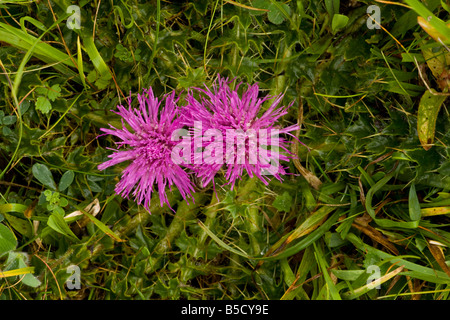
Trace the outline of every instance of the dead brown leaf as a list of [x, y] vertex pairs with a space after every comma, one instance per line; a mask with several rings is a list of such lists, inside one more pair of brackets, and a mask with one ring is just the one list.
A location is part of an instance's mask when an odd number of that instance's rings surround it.
[[389, 241], [382, 233], [374, 228], [368, 224], [366, 219], [364, 219], [363, 220], [364, 216], [359, 219], [358, 221], [358, 218], [354, 220], [356, 221], [351, 225], [361, 231], [368, 236], [373, 240], [379, 243], [387, 249], [392, 253], [396, 255], [400, 254], [394, 244]]
[[437, 262], [444, 272], [449, 276], [450, 276], [450, 268], [447, 266], [445, 256], [443, 252], [443, 250], [441, 246], [433, 244], [428, 241], [427, 244], [430, 251]]

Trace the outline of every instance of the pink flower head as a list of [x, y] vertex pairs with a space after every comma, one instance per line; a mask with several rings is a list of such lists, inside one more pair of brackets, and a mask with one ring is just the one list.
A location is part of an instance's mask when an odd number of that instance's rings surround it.
[[[279, 165], [279, 161], [288, 161], [292, 155], [287, 148], [288, 141], [278, 134], [285, 134], [298, 129], [298, 125], [292, 125], [282, 129], [275, 123], [285, 114], [292, 103], [288, 106], [278, 107], [284, 95], [274, 97], [268, 96], [259, 99], [259, 88], [257, 84], [251, 85], [239, 96], [238, 91], [240, 84], [233, 90], [229, 86], [229, 80], [219, 77], [213, 85], [212, 90], [199, 88], [189, 92], [186, 99], [187, 105], [183, 108], [181, 116], [185, 125], [193, 127], [194, 152], [191, 167], [202, 180], [203, 185], [207, 185], [222, 167], [225, 171], [225, 177], [233, 187], [236, 179], [241, 178], [244, 171], [251, 177], [256, 176], [267, 185], [268, 181], [267, 176], [272, 175], [282, 181], [281, 175], [286, 174], [285, 168]], [[265, 112], [262, 108], [264, 103], [275, 98]], [[199, 101], [193, 94], [197, 93], [200, 97]], [[194, 153], [200, 147], [202, 153]], [[286, 151], [288, 155], [283, 154], [282, 150]]]
[[[178, 115], [177, 99], [174, 92], [164, 97], [164, 107], [160, 110], [161, 103], [155, 97], [150, 87], [142, 95], [138, 94], [139, 109], [131, 108], [131, 97], [128, 98], [128, 109], [121, 105], [117, 106], [118, 111], [113, 111], [122, 117], [122, 129], [118, 129], [110, 125], [110, 129], [101, 128], [105, 133], [121, 139], [115, 144], [119, 147], [108, 157], [112, 159], [99, 165], [97, 169], [102, 170], [125, 161], [130, 161], [129, 165], [123, 170], [121, 177], [115, 188], [116, 193], [127, 199], [131, 192], [138, 204], [142, 204], [149, 211], [152, 192], [157, 188], [159, 194], [161, 207], [165, 203], [170, 207], [165, 190], [166, 186], [176, 186], [185, 200], [188, 196], [192, 196], [193, 186], [187, 173], [177, 164], [172, 161], [171, 153], [175, 143], [171, 138], [173, 132], [181, 127], [180, 119]], [[131, 131], [126, 127], [124, 120], [126, 121]], [[128, 147], [124, 150], [118, 150], [124, 146]]]

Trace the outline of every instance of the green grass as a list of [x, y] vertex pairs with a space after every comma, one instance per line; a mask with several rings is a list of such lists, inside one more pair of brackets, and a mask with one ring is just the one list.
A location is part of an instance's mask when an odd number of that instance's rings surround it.
[[[436, 42], [436, 35], [448, 36], [448, 1], [427, 0], [427, 7], [411, 0], [399, 5], [369, 1], [278, 1], [270, 0], [170, 2], [162, 1], [86, 1], [80, 3], [81, 29], [70, 29], [67, 24], [69, 1], [56, 0], [52, 2], [0, 1], [0, 299], [275, 299], [447, 300], [450, 292], [450, 159], [450, 123], [447, 103], [449, 51], [446, 40]], [[132, 92], [132, 96], [151, 85], [158, 96], [174, 90], [183, 95], [192, 86], [210, 85], [219, 73], [237, 81], [258, 82], [265, 94], [285, 93], [283, 104], [296, 100], [281, 125], [300, 123], [299, 139], [306, 145], [292, 145], [301, 160], [289, 162], [289, 173], [282, 183], [274, 179], [267, 187], [257, 180], [244, 177], [233, 191], [219, 182], [217, 196], [210, 187], [196, 192], [195, 204], [187, 205], [176, 190], [167, 194], [176, 212], [160, 207], [157, 194], [152, 201], [151, 215], [142, 207], [113, 193], [123, 167], [117, 166], [101, 172], [96, 167], [106, 160], [113, 142], [110, 137], [99, 137], [101, 127], [121, 126], [120, 119], [111, 111]], [[380, 6], [381, 29], [367, 28], [367, 5]], [[80, 268], [81, 289], [69, 290], [67, 282], [74, 264]], [[431, 16], [432, 37], [417, 22], [417, 15]]]

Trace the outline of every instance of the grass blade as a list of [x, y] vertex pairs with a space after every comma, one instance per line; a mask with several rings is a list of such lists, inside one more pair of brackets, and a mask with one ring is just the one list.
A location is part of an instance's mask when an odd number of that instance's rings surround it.
[[315, 250], [315, 256], [319, 266], [321, 270], [327, 286], [328, 291], [332, 300], [341, 300], [341, 296], [340, 296], [338, 291], [329, 274], [327, 269], [327, 265], [322, 251], [314, 241], [313, 245]]
[[111, 73], [108, 67], [98, 51], [95, 45], [93, 37], [90, 32], [86, 32], [82, 37], [84, 47], [91, 61], [95, 68], [98, 72], [100, 76], [99, 80], [102, 83], [107, 83], [112, 77]]
[[378, 181], [375, 185], [371, 187], [367, 193], [366, 198], [365, 205], [366, 209], [370, 216], [379, 226], [389, 228], [400, 228], [413, 229], [417, 228], [419, 224], [419, 220], [413, 221], [395, 221], [388, 219], [376, 218], [374, 209], [372, 206], [372, 201], [374, 194], [382, 188], [395, 174], [397, 170], [393, 170], [393, 171], [389, 173], [383, 178]]
[[335, 213], [313, 231], [304, 238], [295, 244], [290, 247], [286, 248], [286, 245], [282, 245], [278, 244], [275, 250], [271, 249], [266, 255], [263, 259], [266, 260], [276, 260], [284, 258], [289, 257], [299, 252], [307, 247], [311, 245], [320, 238], [335, 224], [339, 217], [342, 213], [342, 211], [336, 211]]
[[405, 267], [401, 266], [396, 269], [381, 277], [357, 289], [345, 293], [341, 296], [345, 299], [354, 299], [364, 294], [387, 281], [400, 273], [404, 268]]
[[122, 242], [126, 240], [123, 240], [114, 232], [110, 229], [102, 222], [86, 211], [82, 209], [79, 210], [85, 215], [102, 231], [117, 242]]
[[[389, 261], [393, 264], [397, 264], [403, 266], [410, 271], [403, 273], [403, 274], [422, 280], [428, 281], [432, 283], [443, 284], [448, 284], [450, 280], [450, 277], [441, 271], [432, 269], [407, 260], [401, 257], [392, 255], [383, 251], [376, 249], [364, 243], [359, 237], [352, 233], [347, 234], [347, 239], [355, 245], [359, 250], [376, 255], [382, 260]], [[420, 261], [420, 257], [412, 257], [414, 258]]]
[[78, 35], [77, 40], [77, 62], [79, 74], [83, 85], [86, 89], [86, 81], [84, 73], [83, 63], [82, 56], [82, 52], [81, 47], [80, 38]]
[[255, 259], [251, 257], [248, 254], [241, 250], [234, 249], [234, 248], [228, 245], [220, 239], [210, 230], [199, 220], [197, 222], [200, 227], [220, 246], [226, 250], [248, 259]]
[[11, 277], [20, 275], [29, 274], [34, 272], [34, 267], [23, 267], [25, 268], [21, 268], [12, 270], [4, 271], [0, 271], [0, 278]]
[[439, 207], [425, 208], [421, 209], [421, 215], [425, 217], [430, 216], [441, 215], [450, 214], [450, 207], [448, 206], [444, 207]]
[[414, 183], [412, 183], [412, 184], [409, 191], [409, 199], [408, 203], [409, 207], [409, 213], [411, 220], [415, 221], [421, 219], [421, 210], [419, 201], [416, 192]]
[[78, 242], [79, 240], [76, 235], [75, 235], [67, 224], [67, 223], [62, 216], [57, 213], [52, 213], [48, 219], [47, 224], [49, 227], [57, 232], [62, 234]]
[[2, 255], [7, 252], [16, 248], [17, 244], [17, 240], [14, 234], [6, 225], [2, 224], [0, 224], [0, 255]]
[[22, 204], [12, 203], [7, 203], [9, 204], [4, 204], [0, 205], [0, 214], [11, 212], [14, 212], [23, 213], [27, 210], [27, 206]]
[[437, 17], [426, 7], [422, 3], [417, 0], [405, 0], [406, 3], [411, 6], [412, 9], [424, 19], [429, 22], [430, 25], [444, 38], [440, 39], [446, 44], [450, 44], [450, 28], [447, 27], [446, 23]]

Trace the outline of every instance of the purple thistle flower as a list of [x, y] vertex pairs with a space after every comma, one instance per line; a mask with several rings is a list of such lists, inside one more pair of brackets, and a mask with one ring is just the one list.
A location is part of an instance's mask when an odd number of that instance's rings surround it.
[[[127, 199], [131, 192], [138, 204], [142, 204], [149, 211], [152, 192], [157, 188], [159, 194], [161, 207], [165, 203], [170, 207], [165, 190], [166, 185], [171, 189], [172, 185], [176, 186], [186, 201], [188, 196], [192, 197], [193, 186], [187, 173], [177, 164], [172, 161], [171, 154], [173, 147], [176, 143], [171, 140], [172, 133], [182, 126], [178, 113], [177, 100], [174, 92], [164, 97], [165, 103], [159, 114], [161, 102], [155, 97], [150, 87], [142, 95], [138, 94], [139, 109], [131, 107], [131, 97], [128, 98], [128, 109], [121, 105], [117, 106], [118, 111], [112, 111], [122, 117], [122, 129], [118, 129], [110, 125], [110, 129], [100, 129], [105, 133], [118, 138], [122, 141], [116, 142], [117, 147], [108, 157], [112, 159], [99, 165], [97, 169], [102, 170], [125, 161], [131, 162], [123, 171], [121, 177], [115, 188], [115, 192]], [[131, 132], [125, 125], [124, 119], [132, 130]], [[128, 146], [127, 150], [118, 150], [124, 146]]]
[[[250, 177], [257, 176], [263, 183], [268, 184], [267, 173], [282, 181], [281, 175], [286, 174], [285, 168], [279, 165], [279, 161], [288, 161], [293, 156], [287, 148], [288, 141], [277, 134], [287, 134], [293, 136], [289, 132], [300, 129], [297, 124], [282, 128], [276, 126], [277, 120], [285, 114], [292, 103], [288, 106], [278, 107], [284, 95], [273, 97], [267, 96], [258, 99], [259, 89], [257, 84], [252, 85], [239, 96], [238, 91], [240, 84], [233, 91], [229, 85], [229, 81], [219, 76], [211, 90], [205, 86], [205, 89], [199, 88], [189, 92], [186, 99], [187, 105], [183, 107], [181, 116], [185, 125], [195, 128], [191, 133], [194, 141], [194, 150], [190, 167], [202, 181], [205, 187], [224, 166], [225, 171], [225, 177], [233, 187], [236, 179], [241, 178], [244, 168]], [[272, 98], [276, 98], [267, 109], [259, 116], [264, 103]], [[287, 152], [288, 156], [275, 149], [276, 146]], [[200, 94], [200, 100], [194, 97], [194, 93]], [[200, 153], [195, 151], [199, 148], [204, 150]], [[201, 128], [195, 125], [200, 124]]]

